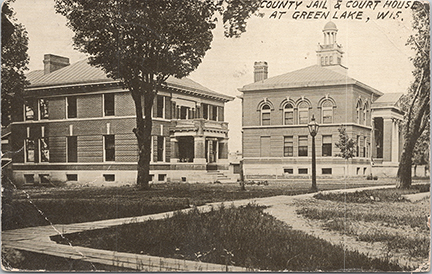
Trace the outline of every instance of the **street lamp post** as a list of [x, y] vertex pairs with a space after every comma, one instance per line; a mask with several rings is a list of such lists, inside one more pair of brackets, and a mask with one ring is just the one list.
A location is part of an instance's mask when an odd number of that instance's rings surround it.
[[311, 191], [315, 192], [319, 189], [317, 189], [316, 180], [316, 163], [315, 144], [315, 137], [317, 134], [319, 127], [318, 123], [315, 120], [314, 115], [312, 115], [312, 117], [311, 121], [308, 125], [308, 127], [310, 134], [312, 137], [312, 184]]

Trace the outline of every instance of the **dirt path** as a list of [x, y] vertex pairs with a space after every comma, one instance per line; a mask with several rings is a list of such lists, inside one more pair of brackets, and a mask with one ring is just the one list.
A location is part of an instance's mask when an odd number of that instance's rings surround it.
[[301, 195], [301, 196], [292, 197], [279, 203], [275, 203], [270, 207], [266, 211], [278, 219], [285, 222], [293, 228], [293, 229], [302, 231], [308, 234], [327, 241], [336, 245], [342, 245], [346, 250], [357, 251], [373, 258], [387, 259], [400, 265], [409, 267], [410, 269], [414, 269], [425, 263], [423, 260], [414, 259], [410, 259], [408, 254], [402, 253], [390, 253], [384, 244], [380, 242], [370, 243], [361, 241], [357, 241], [354, 237], [341, 234], [337, 232], [322, 229], [322, 222], [308, 219], [296, 213], [296, 209], [300, 209], [296, 205], [296, 201], [308, 199], [312, 200], [314, 199], [310, 196]]

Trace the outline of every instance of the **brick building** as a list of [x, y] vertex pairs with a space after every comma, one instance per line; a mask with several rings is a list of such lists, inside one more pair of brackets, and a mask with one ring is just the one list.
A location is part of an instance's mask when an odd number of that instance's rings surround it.
[[[342, 65], [343, 49], [336, 41], [338, 29], [333, 22], [328, 22], [323, 29], [324, 44], [318, 44], [317, 55], [317, 64], [278, 76], [268, 78], [268, 64], [264, 62], [254, 62], [254, 83], [241, 87], [243, 110], [243, 151], [245, 174], [251, 177], [278, 177], [309, 176], [311, 172], [311, 138], [307, 126], [313, 114], [320, 126], [316, 140], [317, 176], [368, 175], [378, 175], [395, 176], [401, 152], [402, 139], [399, 127], [403, 114], [397, 105], [402, 93], [385, 94], [347, 75], [347, 68]], [[339, 139], [338, 129], [344, 125], [349, 136], [357, 142], [356, 156], [346, 165], [345, 160], [337, 156], [339, 149], [334, 145]]]
[[[31, 84], [25, 90], [25, 103], [22, 107], [22, 115], [14, 118], [11, 128], [13, 150], [19, 151], [13, 155], [14, 181], [20, 184], [25, 184], [73, 181], [86, 183], [117, 182], [132, 183], [136, 181], [136, 173], [138, 154], [136, 138], [132, 130], [135, 126], [135, 112], [133, 100], [128, 90], [123, 89], [118, 81], [108, 78], [102, 70], [91, 66], [85, 60], [69, 65], [69, 58], [48, 54], [44, 58], [44, 70], [30, 72], [27, 77]], [[228, 126], [224, 119], [224, 104], [234, 98], [213, 91], [187, 78], [179, 79], [171, 77], [167, 81], [167, 85], [159, 91], [154, 103], [153, 112], [151, 171], [154, 181], [184, 180], [191, 181], [212, 180], [222, 172], [228, 170]]]

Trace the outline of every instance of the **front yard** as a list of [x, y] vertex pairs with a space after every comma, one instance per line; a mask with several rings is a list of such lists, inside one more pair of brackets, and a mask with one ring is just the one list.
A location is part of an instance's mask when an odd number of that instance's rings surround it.
[[[297, 182], [271, 182], [267, 185], [246, 185], [246, 191], [241, 191], [239, 184], [208, 184], [170, 183], [153, 185], [151, 190], [147, 191], [138, 190], [135, 186], [111, 187], [61, 187], [55, 188], [35, 187], [23, 189], [15, 189], [11, 199], [2, 199], [2, 230], [7, 230], [26, 227], [53, 224], [65, 224], [145, 215], [182, 209], [214, 202], [219, 202], [282, 195], [295, 195], [307, 193], [310, 187], [310, 180]], [[319, 185], [321, 190], [325, 190], [360, 187], [381, 184], [394, 184], [389, 180], [369, 181], [361, 179], [356, 179], [346, 183], [342, 180], [329, 181]]]
[[[289, 222], [285, 223], [268, 214], [264, 207], [253, 204], [238, 208], [230, 207], [214, 208], [209, 212], [205, 213], [195, 209], [185, 213], [176, 213], [174, 217], [66, 235], [68, 244], [119, 251], [247, 267], [251, 270], [296, 271], [395, 271], [412, 270], [429, 259], [430, 231], [425, 222], [430, 214], [430, 197], [414, 202], [407, 201], [402, 195], [424, 191], [429, 192], [429, 183], [421, 185], [407, 191], [391, 189], [374, 190], [344, 194], [317, 194], [312, 198], [296, 201], [297, 213], [318, 229], [330, 230], [357, 239], [358, 243], [367, 242], [374, 246], [378, 244], [385, 247], [379, 256], [373, 256], [362, 250], [328, 242], [325, 238], [318, 238], [302, 231], [292, 229]], [[3, 204], [3, 229], [53, 224], [81, 222], [143, 215], [193, 207], [207, 203], [283, 195], [294, 195], [308, 193], [311, 182], [271, 182], [267, 185], [248, 185], [243, 192], [238, 184], [168, 184], [154, 185], [150, 191], [142, 191], [133, 187], [77, 188], [34, 188], [15, 191], [13, 199]], [[352, 180], [348, 183], [341, 181], [319, 182], [320, 190], [340, 189], [389, 184], [394, 185], [392, 180], [382, 181]], [[26, 256], [25, 262], [42, 256]], [[53, 237], [55, 241], [66, 243], [58, 237]]]

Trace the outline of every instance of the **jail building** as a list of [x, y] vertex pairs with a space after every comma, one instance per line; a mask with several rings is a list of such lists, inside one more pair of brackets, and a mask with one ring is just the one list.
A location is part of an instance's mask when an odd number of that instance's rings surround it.
[[[11, 126], [11, 143], [13, 151], [13, 175], [16, 182], [23, 184], [32, 184], [74, 181], [85, 183], [102, 183], [117, 182], [132, 183], [136, 181], [138, 154], [137, 141], [133, 131], [136, 121], [134, 102], [128, 90], [122, 88], [121, 83], [110, 78], [100, 69], [89, 65], [86, 59], [70, 65], [67, 58], [46, 53], [44, 57], [44, 70], [30, 72], [27, 76], [30, 84], [25, 90], [24, 101], [20, 115], [16, 116]], [[228, 125], [224, 120], [224, 104], [234, 98], [213, 91], [187, 78], [178, 79], [170, 76], [165, 87], [160, 89], [154, 101], [151, 154], [151, 172], [153, 182], [180, 181], [196, 181], [213, 180], [228, 171]]]
[[[328, 22], [323, 29], [324, 43], [318, 44], [317, 55], [317, 64], [301, 69], [269, 78], [267, 62], [254, 62], [254, 82], [239, 89], [242, 93], [243, 115], [242, 125], [243, 135], [243, 152], [245, 173], [249, 178], [260, 177], [280, 178], [307, 177], [311, 175], [312, 138], [309, 133], [307, 125], [313, 116], [320, 125], [316, 141], [317, 175], [322, 177], [343, 176], [366, 176], [371, 174], [379, 176], [395, 176], [401, 154], [402, 140], [400, 125], [403, 115], [398, 103], [403, 93], [385, 94], [374, 88], [348, 76], [346, 67], [342, 65], [343, 49], [336, 39], [338, 30], [334, 22]], [[339, 156], [340, 151], [335, 145], [339, 140], [339, 130], [342, 126], [346, 128], [347, 133], [356, 143], [356, 152], [355, 157], [347, 161]]]

